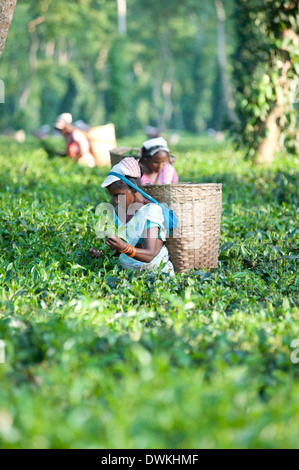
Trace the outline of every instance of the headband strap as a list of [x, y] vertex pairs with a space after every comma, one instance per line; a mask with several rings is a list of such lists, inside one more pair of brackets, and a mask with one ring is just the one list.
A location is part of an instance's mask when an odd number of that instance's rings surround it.
[[151, 202], [158, 205], [162, 208], [167, 228], [171, 234], [171, 232], [173, 228], [178, 228], [179, 224], [179, 220], [177, 216], [170, 210], [167, 207], [160, 203], [137, 186], [129, 180], [124, 176], [115, 172], [111, 171], [108, 176], [111, 175], [116, 176], [121, 180], [134, 189], [142, 195]]
[[116, 176], [128, 185], [137, 191], [141, 194], [147, 199], [153, 203], [160, 205], [158, 206], [163, 206], [163, 205], [149, 195], [129, 180], [124, 176], [115, 172], [111, 171], [112, 172], [109, 172], [108, 176], [111, 175]]

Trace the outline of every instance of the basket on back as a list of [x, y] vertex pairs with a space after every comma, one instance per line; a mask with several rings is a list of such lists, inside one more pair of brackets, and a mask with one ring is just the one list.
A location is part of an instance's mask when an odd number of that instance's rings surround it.
[[109, 124], [92, 128], [85, 134], [87, 137], [90, 145], [91, 151], [95, 158], [97, 166], [105, 166], [110, 164], [110, 156], [109, 151], [114, 148], [116, 144], [115, 129], [114, 124], [111, 123]]
[[180, 273], [188, 271], [190, 269], [202, 269], [204, 266], [206, 269], [217, 268], [218, 263], [219, 245], [222, 203], [222, 184], [215, 184], [176, 183], [168, 185], [148, 185], [143, 188], [147, 193], [160, 202], [166, 205], [175, 212], [179, 219], [180, 223], [179, 229], [175, 229], [172, 235], [166, 242], [175, 271]]
[[138, 159], [140, 158], [140, 148], [124, 147], [118, 147], [111, 150], [110, 151], [111, 163], [111, 167], [112, 167], [117, 164], [123, 159], [127, 157], [134, 157]]

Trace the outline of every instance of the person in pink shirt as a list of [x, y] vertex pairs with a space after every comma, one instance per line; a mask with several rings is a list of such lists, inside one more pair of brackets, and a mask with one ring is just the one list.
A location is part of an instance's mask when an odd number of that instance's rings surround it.
[[158, 137], [147, 141], [142, 144], [141, 151], [140, 165], [141, 165], [143, 172], [141, 179], [141, 185], [152, 184], [166, 184], [177, 183], [179, 179], [175, 169], [171, 162], [170, 151], [168, 147], [167, 142], [164, 138]]

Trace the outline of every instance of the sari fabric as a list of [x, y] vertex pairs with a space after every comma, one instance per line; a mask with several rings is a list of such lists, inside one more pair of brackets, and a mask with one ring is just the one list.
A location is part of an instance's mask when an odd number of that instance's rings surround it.
[[150, 184], [166, 184], [177, 183], [178, 181], [178, 176], [175, 169], [173, 165], [169, 163], [168, 162], [158, 174], [158, 176], [156, 182], [151, 181], [146, 174], [143, 174], [141, 178], [141, 185]]
[[[145, 205], [139, 209], [133, 217], [126, 224], [122, 224], [118, 217], [116, 215], [117, 235], [131, 245], [136, 246], [141, 238], [146, 238], [146, 232], [147, 222], [149, 221], [152, 226], [158, 226], [160, 238], [165, 242], [167, 235], [167, 230], [164, 223], [164, 216], [161, 207], [155, 204], [151, 203]], [[142, 271], [147, 270], [153, 271], [161, 267], [161, 272], [165, 272], [174, 275], [174, 269], [172, 263], [170, 262], [167, 248], [164, 244], [157, 256], [149, 263], [142, 262], [130, 257], [123, 253], [119, 257], [119, 265], [124, 269], [130, 269]]]

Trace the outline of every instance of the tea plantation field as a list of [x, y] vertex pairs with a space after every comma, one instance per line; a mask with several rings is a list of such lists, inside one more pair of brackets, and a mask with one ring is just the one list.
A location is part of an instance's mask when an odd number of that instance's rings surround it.
[[[271, 169], [256, 169], [228, 144], [186, 136], [172, 149], [177, 158], [176, 168], [182, 181], [219, 182], [223, 184], [223, 205], [219, 268], [208, 273], [203, 271], [177, 275], [172, 279], [142, 275], [130, 277], [116, 268], [113, 261], [106, 254], [101, 261], [88, 258], [87, 249], [96, 244], [94, 228], [96, 222], [95, 209], [99, 202], [109, 200], [106, 192], [100, 187], [107, 170], [82, 168], [68, 159], [48, 158], [44, 150], [34, 141], [20, 145], [4, 139], [0, 140], [0, 336], [5, 346], [5, 363], [0, 365], [0, 448], [279, 448], [299, 448], [299, 354], [295, 341], [299, 336], [298, 279], [296, 272], [298, 257], [298, 179], [295, 169], [299, 162], [294, 156], [279, 155]], [[123, 140], [120, 144], [141, 145], [141, 138]]]

